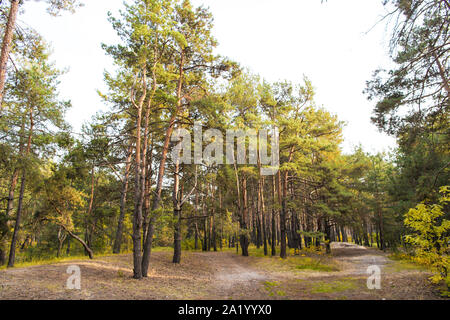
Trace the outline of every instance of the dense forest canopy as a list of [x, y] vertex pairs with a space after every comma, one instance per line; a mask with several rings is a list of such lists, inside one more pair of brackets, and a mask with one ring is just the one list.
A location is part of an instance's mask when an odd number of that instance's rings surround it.
[[[439, 280], [447, 276], [450, 232], [448, 204], [449, 166], [449, 25], [450, 3], [446, 0], [401, 0], [383, 1], [390, 12], [385, 19], [390, 21], [393, 70], [377, 70], [367, 82], [366, 93], [374, 108], [372, 121], [381, 130], [395, 137], [399, 146], [389, 153], [370, 154], [360, 145], [350, 154], [341, 151], [343, 123], [333, 114], [314, 102], [316, 89], [306, 75], [300, 83], [282, 81], [271, 83], [231, 59], [214, 54], [218, 42], [213, 35], [213, 16], [207, 8], [193, 6], [189, 0], [135, 0], [125, 2], [119, 15], [108, 14], [109, 20], [121, 41], [101, 44], [105, 54], [114, 60], [114, 68], [104, 72], [105, 91], [99, 93], [107, 109], [84, 124], [80, 135], [74, 135], [65, 118], [71, 103], [61, 98], [58, 91], [62, 73], [51, 61], [49, 45], [38, 32], [17, 22], [22, 11], [27, 10], [26, 1], [1, 1], [2, 43], [0, 65], [0, 265], [46, 257], [85, 254], [92, 258], [97, 254], [133, 252], [134, 279], [146, 278], [152, 259], [152, 247], [173, 246], [173, 263], [180, 263], [183, 250], [215, 251], [232, 246], [248, 257], [251, 245], [263, 248], [264, 254], [284, 258], [302, 248], [322, 248], [330, 254], [332, 242], [339, 241], [415, 253], [418, 260], [436, 267]], [[225, 138], [227, 130], [278, 131], [280, 166], [273, 175], [262, 174], [267, 166], [258, 156], [254, 164], [204, 161], [187, 165], [170, 156], [178, 142], [174, 133], [184, 130], [196, 136], [196, 122], [204, 131], [213, 128]], [[49, 14], [56, 15], [64, 9], [74, 13], [82, 4], [78, 1], [47, 0]], [[217, 136], [203, 135], [201, 151], [216, 141]], [[192, 145], [191, 153], [199, 151]]]

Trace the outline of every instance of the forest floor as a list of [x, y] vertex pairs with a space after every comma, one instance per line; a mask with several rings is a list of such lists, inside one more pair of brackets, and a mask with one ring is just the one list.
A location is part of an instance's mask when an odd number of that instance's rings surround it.
[[[183, 251], [181, 264], [176, 265], [171, 262], [172, 251], [165, 250], [152, 253], [151, 268], [148, 279], [136, 280], [132, 279], [132, 256], [128, 254], [100, 257], [93, 260], [80, 260], [66, 261], [52, 264], [0, 270], [0, 300], [13, 299], [190, 299], [231, 299], [235, 300], [256, 299], [290, 299], [294, 300], [347, 299], [440, 299], [438, 288], [427, 281], [431, 274], [423, 268], [411, 263], [390, 259], [387, 254], [378, 250], [345, 243], [333, 243], [331, 256], [302, 252], [298, 255], [290, 255], [286, 261], [276, 257], [265, 257], [259, 252], [249, 257], [243, 257], [230, 250], [218, 252], [197, 252]], [[69, 276], [66, 272], [69, 265], [78, 265], [81, 270], [81, 290], [70, 290], [66, 288], [66, 282]], [[367, 286], [367, 267], [375, 264], [381, 268], [381, 289], [369, 290]]]

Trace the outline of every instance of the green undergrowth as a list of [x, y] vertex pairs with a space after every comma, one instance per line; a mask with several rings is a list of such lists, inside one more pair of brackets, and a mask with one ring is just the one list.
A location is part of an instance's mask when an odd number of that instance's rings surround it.
[[390, 264], [386, 267], [388, 271], [398, 272], [405, 271], [415, 271], [413, 270], [422, 271], [427, 271], [428, 269], [424, 266], [419, 264], [412, 260], [412, 257], [406, 254], [396, 252], [398, 253], [393, 253], [388, 256], [393, 262], [394, 263]]

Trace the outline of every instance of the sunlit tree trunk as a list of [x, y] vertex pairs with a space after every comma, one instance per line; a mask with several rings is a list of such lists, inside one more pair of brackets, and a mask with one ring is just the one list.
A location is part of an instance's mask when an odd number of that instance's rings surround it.
[[[170, 142], [178, 114], [181, 110], [182, 106], [182, 91], [184, 72], [184, 50], [183, 49], [180, 57], [178, 81], [177, 82], [177, 104], [175, 112], [171, 116], [168, 127], [166, 131], [162, 154], [161, 155], [154, 199], [152, 206], [152, 212], [156, 211], [160, 207], [162, 190], [165, 168]], [[146, 232], [146, 239], [144, 239], [144, 249], [142, 259], [142, 274], [145, 278], [147, 276], [151, 253], [153, 240], [155, 216], [152, 214], [148, 225], [148, 229]]]
[[9, 14], [2, 44], [0, 59], [0, 117], [3, 110], [3, 103], [4, 89], [6, 81], [6, 71], [13, 38], [14, 31], [16, 23], [20, 0], [11, 0], [11, 4]]
[[143, 68], [142, 73], [142, 84], [143, 92], [139, 100], [138, 104], [134, 103], [137, 112], [136, 123], [135, 161], [135, 192], [134, 203], [133, 226], [133, 263], [134, 267], [133, 272], [133, 277], [136, 279], [140, 279], [143, 277], [142, 268], [141, 235], [142, 223], [142, 197], [141, 190], [144, 186], [141, 185], [141, 135], [142, 113], [144, 101], [146, 97], [146, 90], [147, 86], [146, 79], [146, 68]]

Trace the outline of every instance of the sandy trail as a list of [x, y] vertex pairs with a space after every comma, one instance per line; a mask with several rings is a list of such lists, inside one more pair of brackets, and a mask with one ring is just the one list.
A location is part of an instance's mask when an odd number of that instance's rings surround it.
[[[132, 256], [128, 254], [103, 257], [93, 260], [76, 260], [53, 264], [0, 270], [0, 300], [7, 299], [134, 299], [186, 299], [190, 300], [207, 299], [339, 299], [344, 297], [350, 299], [436, 299], [436, 290], [431, 287], [428, 280], [429, 274], [414, 270], [393, 271], [389, 266], [398, 266], [384, 252], [347, 243], [332, 243], [332, 257], [323, 256], [324, 261], [331, 261], [339, 267], [339, 271], [326, 272], [285, 268], [290, 264], [282, 261], [277, 257], [243, 257], [231, 251], [219, 252], [183, 252], [181, 265], [171, 263], [171, 250], [152, 253], [152, 262], [149, 277], [141, 280], [132, 280]], [[378, 265], [382, 270], [383, 278], [382, 283], [384, 289], [376, 292], [366, 290], [367, 268], [372, 265]], [[82, 278], [82, 290], [75, 291], [66, 289], [67, 267], [73, 264], [80, 265]], [[323, 292], [329, 285], [351, 285], [342, 292], [332, 286], [332, 292]]]
[[392, 263], [390, 259], [386, 257], [386, 254], [380, 251], [349, 243], [340, 243], [336, 242], [331, 244], [333, 256], [340, 265], [342, 274], [359, 275], [367, 274], [368, 266], [378, 266], [382, 271], [388, 265]]

